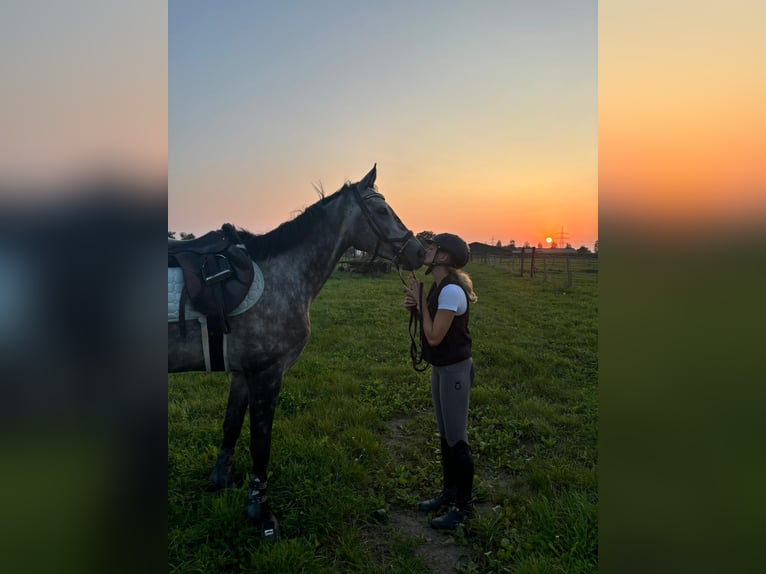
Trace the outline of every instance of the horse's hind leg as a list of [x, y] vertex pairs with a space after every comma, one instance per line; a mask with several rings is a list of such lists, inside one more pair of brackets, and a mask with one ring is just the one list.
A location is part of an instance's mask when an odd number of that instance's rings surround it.
[[234, 485], [231, 470], [234, 451], [236, 444], [241, 432], [248, 405], [248, 390], [246, 377], [241, 373], [232, 373], [230, 389], [223, 426], [223, 438], [215, 466], [210, 475], [210, 482], [212, 486], [220, 488], [227, 488]]
[[247, 516], [259, 525], [263, 536], [268, 539], [277, 539], [279, 535], [276, 519], [270, 509], [267, 496], [267, 473], [270, 456], [272, 427], [283, 375], [281, 367], [275, 366], [265, 372], [248, 378], [251, 434], [251, 454], [253, 462], [253, 473], [250, 480], [246, 505]]

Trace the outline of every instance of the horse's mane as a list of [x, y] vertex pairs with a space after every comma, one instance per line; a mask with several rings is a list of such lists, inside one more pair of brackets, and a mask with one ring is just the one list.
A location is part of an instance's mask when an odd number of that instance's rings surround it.
[[306, 240], [312, 230], [324, 219], [325, 207], [340, 196], [341, 192], [349, 185], [348, 181], [342, 188], [329, 196], [324, 196], [323, 190], [318, 190], [321, 199], [308, 207], [293, 219], [285, 222], [266, 234], [256, 235], [242, 228], [239, 229], [239, 235], [253, 259], [261, 260], [276, 256], [292, 248]]

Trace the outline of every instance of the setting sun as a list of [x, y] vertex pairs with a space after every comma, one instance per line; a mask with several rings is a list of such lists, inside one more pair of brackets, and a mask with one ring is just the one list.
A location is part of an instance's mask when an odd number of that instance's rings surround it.
[[551, 244], [552, 242], [552, 238], [550, 237], [546, 237], [546, 243]]

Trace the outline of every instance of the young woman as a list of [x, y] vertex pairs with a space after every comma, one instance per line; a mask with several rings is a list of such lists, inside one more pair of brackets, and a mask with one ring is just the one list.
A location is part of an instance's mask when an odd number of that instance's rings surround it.
[[424, 262], [427, 266], [426, 274], [432, 274], [435, 282], [426, 296], [422, 284], [414, 278], [405, 295], [405, 306], [410, 312], [414, 309], [421, 314], [423, 358], [432, 365], [431, 390], [437, 425], [441, 438], [441, 456], [443, 471], [443, 491], [431, 499], [420, 503], [419, 510], [426, 512], [448, 508], [447, 512], [431, 521], [432, 528], [451, 529], [474, 513], [471, 497], [474, 465], [467, 437], [467, 426], [470, 391], [474, 376], [469, 328], [469, 305], [477, 300], [470, 277], [461, 269], [469, 260], [469, 246], [455, 234], [443, 233], [434, 236], [429, 243]]

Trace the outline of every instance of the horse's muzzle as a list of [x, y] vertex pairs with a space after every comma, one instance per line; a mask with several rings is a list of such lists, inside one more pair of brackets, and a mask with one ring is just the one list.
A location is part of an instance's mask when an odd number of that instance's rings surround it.
[[419, 240], [412, 235], [407, 241], [398, 255], [398, 262], [403, 269], [408, 270], [415, 270], [421, 267], [423, 264], [425, 256], [425, 251]]

